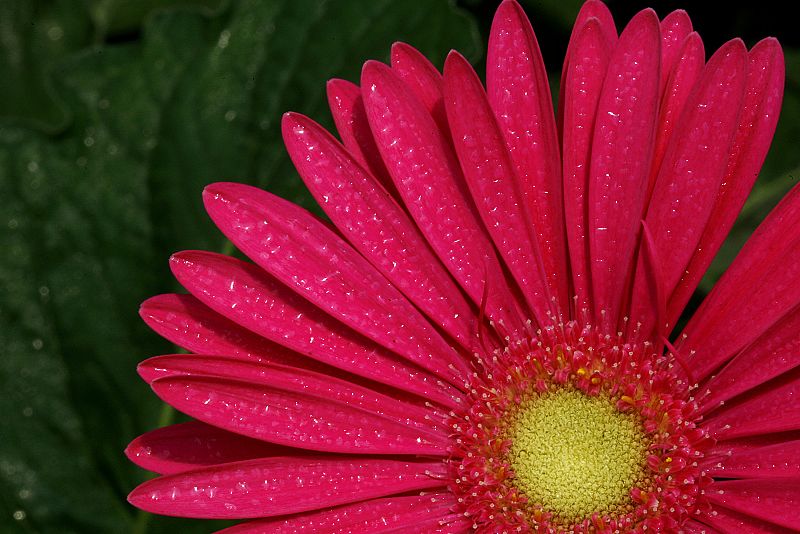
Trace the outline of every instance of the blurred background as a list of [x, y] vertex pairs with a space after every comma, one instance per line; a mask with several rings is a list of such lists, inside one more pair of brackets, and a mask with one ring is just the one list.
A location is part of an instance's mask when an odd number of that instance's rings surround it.
[[[448, 50], [460, 49], [482, 73], [488, 30], [497, 1], [469, 0], [0, 0], [0, 532], [105, 533], [209, 532], [221, 524], [147, 516], [126, 504], [126, 494], [149, 475], [128, 462], [121, 451], [136, 435], [181, 418], [163, 406], [135, 374], [137, 361], [177, 350], [147, 330], [137, 316], [138, 303], [155, 294], [179, 290], [166, 267], [169, 254], [182, 248], [223, 250], [225, 242], [203, 213], [200, 194], [207, 182], [226, 180], [253, 183], [311, 208], [311, 202], [282, 148], [278, 124], [285, 110], [301, 111], [330, 127], [324, 94], [325, 80], [335, 76], [357, 82], [361, 63], [370, 57], [386, 60], [393, 40], [413, 43], [440, 67]], [[787, 56], [787, 92], [775, 142], [755, 190], [731, 236], [695, 298], [695, 306], [764, 215], [794, 183], [800, 166], [800, 56], [796, 22], [774, 2], [688, 2], [651, 2], [662, 17], [674, 8], [687, 8], [710, 53], [727, 39], [741, 35], [749, 46], [768, 34], [781, 39]], [[555, 84], [579, 0], [531, 0], [525, 2]], [[609, 1], [619, 27], [646, 4], [640, 1]]]

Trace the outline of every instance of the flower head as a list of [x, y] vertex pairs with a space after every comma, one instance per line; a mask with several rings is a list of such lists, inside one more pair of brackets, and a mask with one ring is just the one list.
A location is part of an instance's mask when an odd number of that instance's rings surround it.
[[222, 231], [254, 264], [210, 252], [186, 251], [172, 256], [172, 271], [190, 295], [158, 295], [142, 305], [142, 316], [155, 331], [194, 354], [158, 356], [142, 363], [138, 371], [161, 399], [198, 420], [153, 431], [136, 439], [126, 451], [135, 463], [163, 475], [134, 489], [129, 501], [151, 512], [190, 517], [256, 519], [232, 528], [230, 532], [777, 532], [800, 527], [794, 504], [800, 499], [800, 409], [794, 399], [800, 380], [800, 283], [800, 192], [795, 190], [771, 213], [680, 334], [673, 328], [741, 208], [763, 161], [776, 124], [783, 86], [782, 52], [775, 39], [766, 39], [748, 51], [739, 39], [725, 44], [706, 61], [702, 42], [682, 10], [660, 20], [651, 9], [637, 14], [619, 35], [605, 5], [588, 0], [578, 17], [564, 64], [557, 115], [552, 110], [548, 81], [533, 30], [518, 3], [507, 0], [497, 10], [490, 37], [485, 88], [465, 58], [451, 52], [441, 75], [418, 51], [400, 42], [393, 47], [391, 66], [371, 61], [364, 65], [360, 87], [338, 79], [329, 82], [328, 95], [341, 143], [304, 115], [287, 113], [282, 124], [287, 149], [303, 180], [331, 222], [322, 221], [294, 204], [252, 187], [228, 183], [211, 184], [203, 194], [208, 213]]

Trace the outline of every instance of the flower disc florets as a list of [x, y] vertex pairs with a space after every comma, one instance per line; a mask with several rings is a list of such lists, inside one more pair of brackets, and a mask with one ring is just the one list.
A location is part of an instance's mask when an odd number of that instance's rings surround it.
[[529, 338], [511, 342], [485, 357], [476, 355], [479, 367], [469, 384], [470, 406], [464, 413], [451, 415], [457, 446], [450, 460], [454, 483], [450, 487], [479, 532], [608, 532], [669, 531], [697, 509], [702, 489], [710, 482], [697, 465], [710, 444], [706, 434], [697, 428], [696, 405], [690, 394], [692, 389], [675, 356], [648, 342], [627, 341], [622, 334], [605, 335], [574, 321], [531, 332]]

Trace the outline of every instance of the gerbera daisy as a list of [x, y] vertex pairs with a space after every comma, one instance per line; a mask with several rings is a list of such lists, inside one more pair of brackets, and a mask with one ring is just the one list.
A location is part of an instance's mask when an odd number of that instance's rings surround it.
[[297, 170], [331, 222], [323, 221], [297, 206], [253, 187], [229, 183], [211, 184], [203, 194], [207, 211], [221, 230], [254, 264], [210, 252], [186, 251], [172, 256], [172, 270], [189, 295], [160, 295], [143, 303], [141, 315], [156, 332], [194, 354], [158, 356], [142, 363], [138, 371], [161, 399], [198, 421], [157, 429], [134, 440], [126, 452], [135, 463], [162, 475], [139, 486], [128, 498], [135, 506], [159, 514], [204, 518], [251, 519], [228, 532], [784, 532], [800, 528], [800, 405], [794, 396], [800, 382], [800, 190], [794, 189], [765, 221], [681, 332], [673, 328], [730, 228], [759, 171], [775, 128], [783, 87], [783, 57], [777, 41], [767, 38], [748, 51], [739, 39], [725, 44], [708, 60], [685, 12], [677, 11], [660, 20], [651, 9], [637, 14], [619, 35], [605, 5], [589, 0], [579, 14], [564, 64], [558, 113], [553, 113], [547, 78], [534, 34], [519, 4], [508, 0], [499, 7], [490, 33], [485, 90], [469, 63], [453, 51], [441, 74], [411, 46], [397, 43], [389, 66], [372, 60], [364, 65], [360, 86], [333, 79], [327, 89], [341, 143], [309, 118], [290, 112], [282, 120], [285, 143]]

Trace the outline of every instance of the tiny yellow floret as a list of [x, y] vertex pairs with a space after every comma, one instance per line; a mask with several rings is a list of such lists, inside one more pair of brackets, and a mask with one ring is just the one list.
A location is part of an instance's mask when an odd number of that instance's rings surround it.
[[573, 389], [561, 389], [537, 395], [521, 404], [511, 423], [509, 436], [512, 441], [509, 459], [514, 472], [514, 483], [528, 498], [530, 503], [539, 505], [547, 511], [552, 512], [561, 524], [574, 524], [596, 513], [607, 514], [622, 513], [630, 503], [630, 489], [644, 482], [648, 441], [638, 415], [619, 412], [614, 401], [606, 396], [590, 396]]

